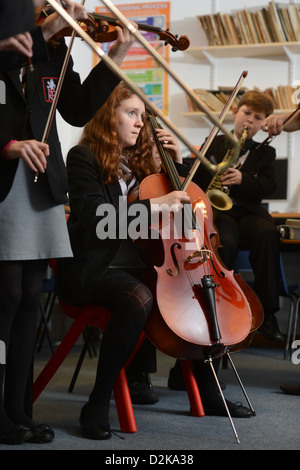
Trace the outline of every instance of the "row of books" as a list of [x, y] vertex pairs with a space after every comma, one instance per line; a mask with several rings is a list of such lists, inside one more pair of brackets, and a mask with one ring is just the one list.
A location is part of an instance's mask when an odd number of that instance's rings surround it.
[[286, 225], [281, 225], [277, 226], [278, 231], [279, 229], [280, 236], [281, 238], [286, 239], [295, 240], [299, 240], [300, 238], [300, 223], [299, 219], [286, 219], [285, 224]]
[[[209, 110], [215, 112], [219, 113], [223, 110], [224, 106], [227, 102], [232, 92], [232, 88], [221, 87], [217, 90], [210, 90], [202, 89], [198, 88], [193, 90], [197, 96], [201, 103], [208, 107]], [[189, 112], [197, 112], [201, 111], [194, 101], [186, 94]], [[231, 106], [231, 109], [237, 105], [241, 95], [246, 91], [246, 88], [241, 88], [238, 93]]]
[[230, 13], [218, 13], [207, 15], [202, 15], [197, 17], [205, 33], [210, 46], [249, 44], [269, 43], [278, 42], [296, 42], [300, 40], [300, 8], [299, 4], [285, 4], [281, 5], [273, 1], [264, 7], [251, 8], [233, 11]]
[[[267, 88], [264, 92], [269, 95], [272, 99], [274, 104], [274, 108], [277, 109], [291, 110], [296, 108], [297, 104], [298, 90], [290, 85], [286, 85], [284, 86], [280, 85], [276, 88]], [[258, 90], [261, 91], [263, 90]]]
[[[203, 103], [211, 112], [221, 113], [232, 92], [232, 89], [227, 87], [221, 87], [217, 90], [209, 90], [197, 88], [193, 90], [196, 94], [202, 104]], [[296, 89], [289, 85], [283, 86], [281, 85], [276, 88], [269, 88], [265, 90], [261, 90], [256, 87], [253, 88], [259, 91], [264, 91], [273, 101], [275, 109], [290, 110], [295, 109], [297, 105], [295, 103], [293, 99], [294, 93], [298, 93]], [[186, 94], [189, 112], [197, 112], [201, 111], [195, 102]], [[231, 106], [231, 109], [237, 105], [241, 96], [248, 88], [241, 88], [238, 93]]]

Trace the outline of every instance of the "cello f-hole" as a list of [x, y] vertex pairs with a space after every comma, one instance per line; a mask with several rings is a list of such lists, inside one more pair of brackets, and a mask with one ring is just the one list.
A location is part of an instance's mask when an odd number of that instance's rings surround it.
[[172, 271], [171, 267], [166, 269], [167, 274], [171, 276], [171, 277], [175, 277], [178, 276], [179, 272], [179, 267], [175, 252], [175, 247], [181, 249], [181, 247], [179, 243], [173, 243], [170, 250], [171, 254], [175, 269]]

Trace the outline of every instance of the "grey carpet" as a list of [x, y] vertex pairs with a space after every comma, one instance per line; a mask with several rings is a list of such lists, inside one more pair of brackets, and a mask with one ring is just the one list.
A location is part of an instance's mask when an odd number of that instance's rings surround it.
[[[34, 418], [40, 422], [46, 422], [54, 428], [56, 437], [52, 443], [43, 445], [26, 443], [13, 447], [13, 451], [22, 450], [102, 450], [102, 457], [123, 455], [123, 451], [132, 452], [144, 450], [155, 455], [160, 451], [172, 451], [176, 453], [201, 450], [300, 450], [300, 396], [290, 396], [281, 392], [280, 383], [300, 383], [300, 365], [294, 365], [291, 361], [283, 360], [283, 353], [281, 349], [251, 347], [239, 353], [233, 354], [232, 358], [236, 366], [252, 405], [256, 412], [256, 416], [246, 419], [232, 419], [241, 443], [237, 443], [228, 418], [207, 416], [198, 419], [190, 415], [187, 393], [169, 390], [167, 386], [168, 373], [175, 360], [158, 352], [158, 372], [151, 376], [153, 385], [160, 398], [159, 403], [149, 406], [133, 406], [138, 430], [133, 434], [121, 433], [114, 401], [112, 399], [110, 417], [112, 430], [117, 433], [108, 441], [93, 441], [81, 437], [78, 422], [80, 411], [87, 398], [92, 386], [98, 359], [86, 357], [73, 393], [67, 391], [76, 363], [80, 349], [77, 345], [34, 405]], [[228, 369], [221, 369], [219, 377], [227, 386], [224, 392], [225, 397], [234, 402], [241, 401], [246, 404], [242, 391], [229, 364]], [[39, 373], [47, 358], [47, 354], [36, 354], [35, 373]], [[11, 446], [0, 445], [0, 450], [12, 450]]]

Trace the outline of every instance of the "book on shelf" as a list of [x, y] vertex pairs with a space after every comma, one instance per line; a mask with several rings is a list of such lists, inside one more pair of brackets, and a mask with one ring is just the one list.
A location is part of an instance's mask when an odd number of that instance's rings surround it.
[[285, 223], [286, 224], [277, 226], [278, 231], [279, 229], [280, 236], [281, 238], [286, 239], [295, 240], [299, 240], [300, 238], [300, 220], [298, 219], [286, 219]]
[[[220, 86], [217, 90], [209, 90], [197, 88], [193, 90], [204, 105], [211, 111], [218, 113], [222, 111], [224, 106], [227, 102], [232, 92], [232, 87], [225, 87]], [[275, 109], [282, 110], [294, 110], [297, 106], [293, 101], [293, 95], [297, 89], [289, 85], [280, 85], [276, 88], [271, 87], [264, 90], [254, 86], [255, 90], [263, 92], [268, 95], [272, 99]], [[189, 112], [201, 112], [201, 110], [191, 98], [187, 95], [186, 95]], [[241, 96], [247, 89], [246, 87], [242, 87], [233, 101], [231, 109], [238, 105]]]
[[[211, 112], [221, 113], [230, 96], [232, 92], [232, 87], [219, 87], [219, 90], [210, 90], [202, 89], [198, 88], [193, 90], [196, 94], [202, 103], [206, 105]], [[201, 112], [201, 110], [191, 98], [186, 94], [189, 112]], [[237, 105], [241, 95], [246, 91], [246, 88], [241, 88], [232, 103], [231, 109]]]
[[268, 95], [272, 99], [275, 109], [282, 110], [291, 110], [296, 109], [297, 105], [293, 102], [293, 96], [297, 88], [290, 85], [278, 85], [277, 89], [272, 87], [262, 90], [257, 87], [253, 88], [259, 91], [262, 91]]
[[246, 8], [235, 10], [230, 13], [214, 13], [210, 15], [201, 15], [197, 16], [207, 38], [209, 46], [220, 46], [244, 44], [252, 44], [282, 42], [293, 42], [300, 41], [300, 4], [281, 4], [271, 0], [267, 5], [258, 7]]

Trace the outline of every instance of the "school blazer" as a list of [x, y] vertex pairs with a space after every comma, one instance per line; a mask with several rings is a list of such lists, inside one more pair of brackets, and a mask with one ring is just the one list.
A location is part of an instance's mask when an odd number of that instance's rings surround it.
[[[241, 168], [242, 176], [242, 181], [240, 185], [232, 186], [230, 190], [230, 197], [239, 204], [250, 211], [267, 218], [271, 218], [268, 212], [261, 205], [263, 199], [267, 198], [276, 190], [275, 171], [274, 161], [276, 157], [276, 153], [274, 148], [268, 145], [263, 146], [257, 149], [259, 143], [251, 139], [246, 142], [249, 149], [249, 154], [245, 162]], [[209, 160], [213, 155], [218, 164], [223, 160], [226, 153], [230, 147], [226, 136], [220, 135], [214, 139], [206, 154]], [[201, 187], [205, 192], [211, 181], [214, 176], [201, 163], [194, 177], [193, 181]]]
[[[43, 135], [67, 48], [63, 38], [58, 43], [49, 46], [49, 60], [35, 64], [34, 72], [27, 72], [27, 86], [26, 91], [27, 99], [25, 99], [19, 77], [19, 69], [0, 73], [0, 79], [5, 83], [5, 102], [0, 105], [0, 147], [1, 151], [10, 140], [17, 140], [32, 139], [41, 140]], [[102, 62], [95, 66], [82, 84], [79, 75], [73, 69], [73, 61], [70, 57], [57, 107], [64, 120], [73, 126], [82, 127], [93, 117], [96, 112], [104, 103], [113, 89], [118, 84], [119, 80], [111, 70]], [[62, 155], [56, 123], [54, 118], [47, 142], [50, 148], [50, 155], [47, 159], [46, 175], [54, 202], [58, 204], [66, 202], [68, 188], [66, 170]], [[11, 188], [19, 160], [10, 161], [0, 158], [0, 201], [4, 200]], [[42, 38], [38, 44], [42, 43]]]
[[[110, 204], [115, 210], [117, 231], [119, 226], [119, 199], [122, 195], [121, 188], [118, 182], [114, 184], [104, 184], [97, 163], [92, 157], [87, 147], [77, 145], [70, 150], [67, 157], [67, 169], [69, 184], [70, 207], [71, 211], [68, 221], [68, 229], [74, 258], [58, 259], [58, 273], [56, 287], [58, 295], [70, 303], [76, 305], [84, 304], [91, 301], [98, 280], [111, 264], [121, 245], [121, 240], [117, 238], [107, 238], [103, 240], [97, 237], [96, 229], [101, 217], [96, 215], [97, 208], [103, 204]], [[149, 216], [148, 223], [150, 223], [150, 199], [142, 201], [136, 201], [128, 204], [128, 209], [134, 204], [139, 203], [145, 206]], [[133, 216], [126, 216], [127, 227], [133, 219]]]

